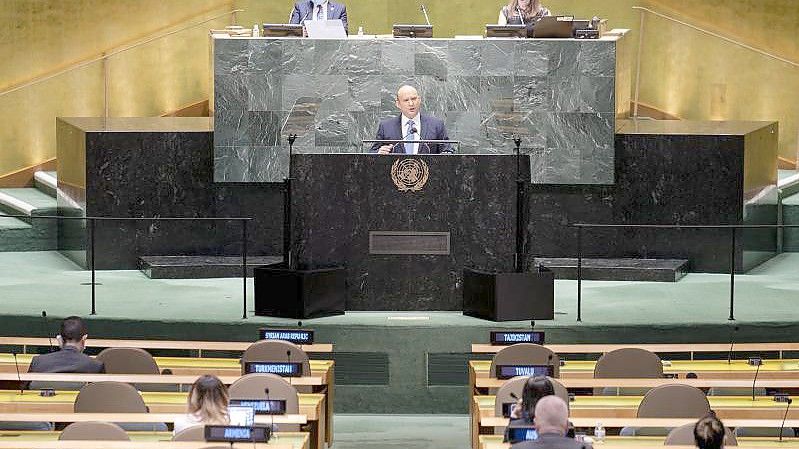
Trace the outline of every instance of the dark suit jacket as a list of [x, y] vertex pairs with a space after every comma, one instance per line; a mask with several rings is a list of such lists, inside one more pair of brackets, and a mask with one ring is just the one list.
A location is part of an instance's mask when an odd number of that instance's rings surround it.
[[104, 373], [105, 371], [103, 363], [93, 359], [79, 351], [73, 347], [68, 346], [57, 352], [39, 355], [33, 358], [29, 367], [28, 372], [33, 373]]
[[[402, 129], [402, 120], [401, 116], [386, 119], [380, 122], [376, 138], [376, 140], [396, 140], [399, 142], [392, 148], [392, 153], [403, 154], [405, 153], [403, 142], [405, 135]], [[437, 118], [432, 115], [420, 114], [421, 128], [421, 140], [449, 140], [448, 134], [443, 120]], [[453, 151], [450, 144], [427, 144], [419, 143], [419, 154], [429, 154], [452, 153]], [[375, 144], [371, 147], [370, 152], [375, 153], [384, 144]]]
[[[313, 18], [314, 10], [314, 3], [310, 0], [301, 0], [296, 2], [290, 17], [290, 24], [300, 24], [306, 20], [309, 20]], [[345, 30], [348, 34], [348, 25], [346, 8], [344, 4], [329, 1], [327, 6], [328, 10], [327, 15], [328, 20], [333, 20], [338, 19], [342, 20]]]
[[537, 440], [520, 442], [512, 445], [510, 449], [591, 449], [592, 445], [585, 443], [580, 443], [574, 440], [574, 438], [565, 437], [555, 434], [541, 434]]

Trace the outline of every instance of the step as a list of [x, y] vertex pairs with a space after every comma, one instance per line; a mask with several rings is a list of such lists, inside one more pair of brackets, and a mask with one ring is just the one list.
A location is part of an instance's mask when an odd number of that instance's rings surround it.
[[[230, 278], [241, 277], [241, 264], [242, 260], [240, 256], [140, 256], [138, 260], [139, 269], [148, 277], [152, 279], [195, 279], [218, 278]], [[248, 261], [248, 277], [253, 277], [253, 267], [272, 264], [282, 261], [282, 257], [276, 256], [249, 256]]]
[[57, 179], [56, 172], [52, 171], [39, 171], [34, 174], [34, 184], [36, 188], [45, 193], [55, 198], [57, 195]]
[[0, 216], [0, 232], [7, 230], [11, 230], [30, 229], [32, 226], [28, 223], [16, 218], [8, 217], [4, 217]]
[[[582, 258], [581, 273], [583, 280], [640, 281], [665, 282], [677, 282], [688, 273], [689, 261], [684, 259], [644, 259], [622, 258], [617, 259], [605, 258]], [[557, 279], [577, 279], [577, 258], [536, 258], [534, 261], [535, 265], [541, 264], [553, 271]]]
[[[799, 225], [799, 193], [787, 197], [782, 199], [782, 214], [783, 224], [788, 225]], [[799, 252], [799, 228], [786, 228], [783, 233], [783, 251], [788, 252]]]
[[10, 215], [23, 215], [29, 217], [37, 213], [42, 215], [47, 214], [55, 214], [56, 210], [57, 202], [55, 198], [43, 192], [36, 188], [4, 188], [0, 190], [0, 211]]

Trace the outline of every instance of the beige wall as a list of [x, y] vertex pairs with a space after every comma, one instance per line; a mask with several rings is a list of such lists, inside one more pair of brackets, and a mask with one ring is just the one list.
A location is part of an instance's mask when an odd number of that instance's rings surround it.
[[[647, 16], [644, 37], [640, 101], [685, 119], [719, 119], [780, 120], [781, 155], [795, 160], [799, 127], [799, 70], [660, 19]], [[145, 36], [173, 29], [172, 25], [207, 18], [234, 7], [248, 10], [239, 15], [239, 23], [248, 27], [255, 23], [285, 21], [294, 0], [0, 0], [0, 59], [14, 63], [0, 65], [0, 91], [26, 81], [137, 40]], [[201, 26], [115, 57], [111, 60], [108, 105], [111, 116], [155, 116], [207, 98], [209, 89], [207, 26]], [[631, 7], [641, 4], [799, 61], [799, 43], [791, 37], [799, 22], [796, 0], [548, 0], [544, 3], [554, 12], [586, 17], [595, 14], [609, 19], [611, 27], [632, 29], [633, 51], [637, 50], [639, 15]], [[0, 98], [0, 176], [55, 156], [55, 116], [102, 116], [104, 105], [103, 64], [97, 63], [36, 86]], [[438, 36], [481, 34], [485, 23], [494, 22], [503, 0], [426, 0]], [[421, 23], [424, 19], [411, 0], [347, 0], [352, 32], [363, 25], [367, 33], [388, 33], [393, 22]], [[224, 26], [228, 21], [221, 19], [211, 23], [216, 27]]]
[[[93, 58], [108, 50], [123, 47], [149, 36], [175, 30], [174, 25], [210, 18], [232, 8], [233, 0], [0, 0], [0, 60], [11, 63], [0, 64], [0, 92], [67, 67], [72, 64]], [[208, 96], [208, 54], [207, 25], [145, 45], [112, 58], [107, 70], [110, 76], [108, 101], [110, 116], [158, 115]], [[103, 78], [106, 68], [98, 62], [38, 84], [0, 97], [0, 176], [55, 157], [55, 116], [97, 116], [103, 114], [105, 101]], [[217, 26], [225, 26], [224, 19], [211, 22]]]

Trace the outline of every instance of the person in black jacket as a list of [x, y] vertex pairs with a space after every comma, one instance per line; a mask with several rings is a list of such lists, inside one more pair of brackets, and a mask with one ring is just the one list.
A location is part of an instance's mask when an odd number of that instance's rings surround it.
[[529, 377], [524, 386], [522, 392], [522, 396], [514, 406], [510, 416], [511, 420], [505, 431], [504, 442], [509, 442], [509, 429], [515, 427], [532, 426], [535, 414], [535, 409], [536, 405], [540, 399], [546, 396], [555, 394], [553, 385], [547, 377], [543, 376]]
[[27, 372], [34, 373], [105, 373], [104, 364], [84, 354], [83, 353], [88, 335], [87, 326], [81, 318], [76, 316], [71, 316], [63, 319], [57, 340], [61, 349], [53, 353], [39, 355], [33, 358]]
[[564, 400], [554, 395], [542, 397], [538, 402], [534, 410], [534, 425], [539, 437], [531, 441], [525, 441], [512, 445], [510, 449], [589, 449], [591, 446], [566, 436], [569, 427], [568, 418], [568, 406]]

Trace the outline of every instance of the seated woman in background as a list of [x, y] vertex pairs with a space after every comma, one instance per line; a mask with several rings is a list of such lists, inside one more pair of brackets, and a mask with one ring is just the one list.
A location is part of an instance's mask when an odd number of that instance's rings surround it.
[[540, 399], [546, 396], [555, 394], [553, 385], [550, 380], [543, 376], [529, 377], [524, 386], [522, 392], [522, 396], [514, 406], [510, 417], [511, 419], [509, 424], [506, 428], [504, 440], [507, 443], [509, 439], [509, 428], [516, 426], [533, 425], [534, 413], [536, 405]]
[[194, 382], [188, 394], [187, 414], [174, 422], [174, 434], [186, 428], [199, 424], [213, 424], [224, 425], [229, 423], [228, 409], [229, 399], [227, 388], [218, 377], [211, 375], [203, 375]]
[[717, 417], [715, 413], [712, 412], [699, 419], [694, 428], [694, 436], [698, 449], [720, 449], [723, 447], [725, 435], [725, 428], [723, 424]]
[[498, 25], [526, 25], [535, 23], [544, 16], [550, 16], [551, 12], [545, 7], [541, 6], [541, 0], [510, 0], [509, 4], [501, 8], [498, 20]]

